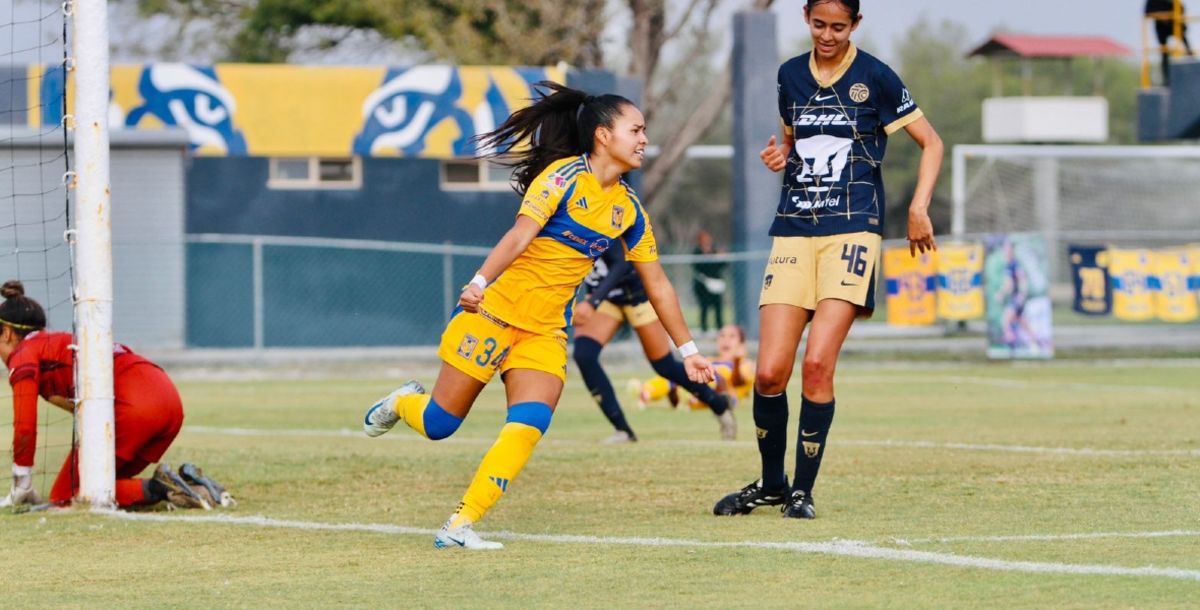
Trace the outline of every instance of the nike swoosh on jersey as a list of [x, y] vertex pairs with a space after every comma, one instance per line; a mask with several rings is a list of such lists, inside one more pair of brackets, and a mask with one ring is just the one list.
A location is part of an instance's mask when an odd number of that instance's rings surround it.
[[824, 101], [836, 97], [836, 94], [830, 94], [826, 96], [822, 96], [818, 95], [814, 97], [815, 102], [816, 101]]
[[844, 280], [840, 281], [841, 286], [850, 287], [858, 286], [860, 284], [854, 283], [848, 283]]

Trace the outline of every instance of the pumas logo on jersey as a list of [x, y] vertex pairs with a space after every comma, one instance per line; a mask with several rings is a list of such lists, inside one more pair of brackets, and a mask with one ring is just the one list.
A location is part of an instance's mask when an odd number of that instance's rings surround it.
[[805, 114], [798, 117], [793, 123], [794, 127], [817, 126], [856, 126], [858, 121], [848, 119], [843, 113], [837, 112], [832, 113], [810, 114]]
[[863, 103], [869, 98], [870, 92], [868, 87], [862, 83], [854, 83], [849, 90], [849, 96], [855, 103]]
[[616, 229], [622, 228], [623, 224], [623, 219], [625, 210], [623, 206], [614, 206], [612, 211], [611, 222], [611, 226]]
[[915, 104], [908, 89], [904, 88], [902, 93], [901, 100], [901, 104], [896, 108], [896, 113], [900, 114], [914, 106]]
[[773, 279], [773, 275], [766, 275], [764, 279], [764, 288], [768, 288], [772, 285]]
[[817, 135], [796, 141], [794, 148], [795, 155], [801, 162], [800, 172], [794, 175], [795, 182], [803, 187], [806, 192], [817, 194], [828, 193], [834, 185], [841, 181], [844, 169], [848, 162], [853, 142], [850, 138], [843, 138], [827, 135]]

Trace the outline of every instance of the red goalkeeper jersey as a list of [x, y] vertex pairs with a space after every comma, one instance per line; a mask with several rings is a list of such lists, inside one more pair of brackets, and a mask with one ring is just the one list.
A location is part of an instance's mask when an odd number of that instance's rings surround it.
[[[26, 336], [13, 351], [8, 361], [9, 381], [13, 389], [13, 463], [20, 466], [32, 466], [35, 452], [37, 429], [37, 395], [47, 399], [53, 396], [60, 396], [69, 400], [74, 398], [74, 356], [69, 347], [73, 341], [72, 334], [64, 332], [35, 331]], [[114, 343], [114, 377], [135, 364], [148, 361], [135, 354], [124, 345]]]

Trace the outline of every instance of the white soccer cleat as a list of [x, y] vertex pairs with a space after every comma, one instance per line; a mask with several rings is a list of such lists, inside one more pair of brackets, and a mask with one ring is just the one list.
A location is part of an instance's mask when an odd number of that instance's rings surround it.
[[496, 550], [504, 548], [500, 542], [485, 541], [474, 531], [471, 523], [467, 522], [453, 528], [449, 527], [452, 517], [439, 530], [435, 536], [434, 545], [437, 549], [450, 549], [459, 548], [467, 550]]
[[400, 417], [395, 410], [396, 401], [399, 397], [414, 394], [425, 394], [425, 389], [417, 380], [410, 380], [374, 404], [366, 413], [363, 425], [364, 433], [369, 437], [377, 437], [387, 432], [399, 421]]
[[721, 440], [735, 440], [737, 429], [736, 420], [731, 408], [727, 408], [727, 410], [716, 416], [719, 423], [720, 434]]
[[636, 442], [636, 438], [623, 430], [616, 430], [613, 434], [601, 441], [602, 444], [622, 444]]

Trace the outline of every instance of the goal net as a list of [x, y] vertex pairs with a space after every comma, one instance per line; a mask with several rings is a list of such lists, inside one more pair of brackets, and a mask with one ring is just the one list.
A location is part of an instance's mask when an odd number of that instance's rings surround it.
[[[73, 326], [72, 268], [70, 248], [63, 236], [69, 225], [69, 190], [66, 183], [71, 174], [67, 131], [62, 122], [66, 107], [65, 96], [61, 93], [65, 76], [66, 34], [63, 4], [57, 1], [16, 0], [0, 19], [0, 115], [0, 281], [17, 280], [23, 283], [26, 295], [38, 301], [46, 311], [49, 329], [70, 331]], [[34, 488], [44, 499], [73, 443], [73, 415], [43, 403], [38, 410], [38, 436], [33, 474]], [[0, 440], [10, 461], [14, 414], [11, 386], [6, 382], [0, 385]], [[0, 495], [8, 493], [8, 485], [4, 485]]]
[[1049, 272], [1056, 283], [1070, 282], [1066, 251], [1070, 244], [1108, 245], [1151, 249], [1200, 242], [1200, 146], [959, 145], [953, 148], [953, 198], [952, 233], [959, 238], [991, 233], [1036, 232], [1046, 238]]

